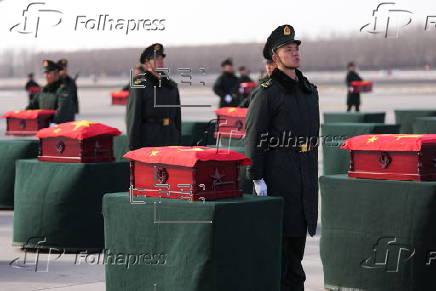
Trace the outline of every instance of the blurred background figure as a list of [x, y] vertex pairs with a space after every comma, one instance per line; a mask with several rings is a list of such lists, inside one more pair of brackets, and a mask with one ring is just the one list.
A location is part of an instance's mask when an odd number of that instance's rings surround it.
[[[259, 80], [259, 84], [261, 84], [267, 81], [270, 77], [273, 71], [277, 67], [276, 63], [272, 60], [272, 54], [270, 48], [269, 50], [270, 42], [270, 38], [268, 37], [267, 41], [264, 46], [263, 51], [264, 62], [265, 66], [266, 74], [262, 76]], [[251, 101], [252, 101], [260, 87], [258, 85], [247, 97], [243, 98], [238, 107], [241, 107], [248, 108]]]
[[351, 82], [356, 81], [362, 81], [362, 79], [358, 74], [356, 71], [356, 67], [353, 61], [347, 64], [347, 70], [348, 72], [346, 78], [346, 84], [348, 89], [347, 98], [347, 112], [350, 112], [353, 106], [355, 107], [355, 111], [359, 113], [360, 107], [360, 93], [354, 93], [351, 84]]
[[33, 73], [29, 73], [28, 76], [28, 80], [25, 86], [25, 90], [27, 91], [29, 99], [29, 103], [32, 100], [36, 93], [40, 91], [41, 87], [40, 86], [34, 79], [34, 75]]
[[60, 66], [59, 77], [60, 79], [70, 91], [71, 91], [74, 108], [76, 114], [79, 113], [79, 103], [78, 98], [76, 81], [68, 75], [68, 63], [67, 59], [60, 59], [58, 62], [59, 68]]
[[[133, 77], [133, 81], [135, 80], [138, 75], [146, 73], [145, 72], [145, 70], [142, 64], [136, 64], [134, 67]], [[130, 81], [120, 90], [125, 91], [129, 91], [130, 89]]]
[[221, 63], [222, 74], [217, 78], [213, 87], [213, 91], [220, 97], [219, 107], [231, 107], [236, 106], [240, 103], [238, 96], [239, 79], [234, 73], [233, 64], [232, 59], [228, 58]]
[[239, 76], [239, 83], [253, 82], [253, 81], [250, 77], [250, 72], [244, 67], [246, 66], [241, 66], [238, 68]]
[[44, 60], [43, 63], [44, 74], [47, 84], [32, 98], [25, 110], [43, 109], [56, 110], [55, 114], [52, 121], [54, 123], [62, 123], [72, 121], [74, 121], [75, 114], [72, 93], [69, 86], [68, 88], [60, 78], [59, 73], [61, 67], [56, 62], [49, 60]]

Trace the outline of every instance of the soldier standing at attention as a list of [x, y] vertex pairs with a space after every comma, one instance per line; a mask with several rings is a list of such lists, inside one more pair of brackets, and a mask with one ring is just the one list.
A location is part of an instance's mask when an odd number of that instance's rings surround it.
[[26, 109], [43, 109], [56, 110], [52, 123], [62, 123], [72, 121], [74, 121], [75, 109], [72, 100], [72, 93], [68, 87], [59, 78], [59, 72], [60, 68], [58, 64], [50, 60], [44, 60], [43, 63], [44, 74], [46, 79], [47, 84], [42, 89], [30, 102]]
[[234, 73], [232, 59], [228, 58], [221, 63], [222, 73], [217, 79], [214, 84], [213, 89], [216, 95], [220, 97], [219, 107], [231, 107], [236, 106], [240, 103], [238, 96], [239, 79]]
[[141, 86], [141, 88], [131, 88], [128, 100], [127, 107], [126, 121], [129, 144], [129, 148], [133, 150], [145, 147], [179, 145], [181, 140], [181, 114], [179, 90], [176, 83], [167, 76], [160, 74], [156, 69], [164, 67], [164, 59], [166, 55], [163, 47], [160, 43], [155, 43], [144, 50], [140, 57], [140, 63], [144, 65], [146, 71], [145, 75], [135, 77], [134, 86]]
[[347, 66], [348, 74], [347, 72], [346, 80], [346, 84], [348, 89], [347, 100], [347, 112], [350, 112], [353, 106], [355, 107], [355, 111], [359, 113], [360, 99], [360, 93], [353, 93], [351, 82], [356, 81], [362, 81], [362, 79], [358, 74], [356, 71], [356, 67], [354, 63], [350, 62]]
[[246, 68], [245, 66], [241, 66], [238, 68], [239, 76], [239, 83], [253, 82], [253, 81], [250, 77], [250, 73]]
[[40, 87], [38, 83], [34, 80], [34, 75], [33, 73], [29, 73], [28, 76], [28, 80], [25, 86], [25, 89], [28, 93], [29, 101], [29, 103], [40, 89]]
[[[263, 82], [249, 106], [246, 122], [246, 153], [253, 163], [248, 169], [248, 177], [254, 181], [254, 189], [257, 195], [262, 196], [268, 195], [284, 197], [284, 207], [282, 257], [282, 291], [299, 290], [304, 290], [305, 273], [301, 264], [303, 258], [307, 233], [315, 235], [317, 223], [318, 197], [318, 153], [317, 149], [319, 130], [319, 108], [317, 87], [309, 82], [307, 78], [297, 69], [300, 65], [300, 55], [299, 46], [302, 41], [294, 39], [295, 31], [291, 25], [282, 25], [275, 29], [270, 36], [269, 49], [272, 55], [272, 59], [277, 65], [268, 81]], [[280, 142], [285, 134], [285, 142]]]
[[60, 78], [64, 83], [70, 90], [72, 93], [73, 104], [75, 108], [75, 110], [74, 108], [76, 114], [79, 113], [79, 104], [77, 91], [78, 91], [75, 79], [71, 78], [68, 74], [68, 61], [65, 59], [61, 59], [57, 62], [60, 67], [59, 75], [60, 73]]

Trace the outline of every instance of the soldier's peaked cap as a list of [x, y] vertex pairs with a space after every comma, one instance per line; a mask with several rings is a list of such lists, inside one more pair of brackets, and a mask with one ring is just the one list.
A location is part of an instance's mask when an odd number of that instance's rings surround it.
[[155, 43], [150, 46], [146, 48], [145, 48], [140, 57], [140, 63], [143, 64], [144, 64], [147, 59], [151, 59], [154, 57], [154, 53], [156, 52], [156, 56], [161, 55], [164, 57], [167, 55], [164, 52], [164, 48], [162, 44], [158, 43]]
[[60, 59], [59, 61], [58, 59], [58, 64], [63, 70], [63, 68], [67, 68], [68, 66], [68, 60], [66, 59]]
[[61, 67], [55, 62], [51, 60], [43, 60], [43, 62], [42, 63], [44, 72], [52, 71], [56, 71], [61, 69]]
[[300, 40], [295, 39], [295, 31], [293, 27], [290, 25], [286, 24], [276, 28], [274, 31], [272, 31], [269, 37], [270, 44], [269, 46], [271, 50], [271, 52], [276, 50], [278, 48], [292, 42], [297, 44], [298, 45], [302, 44]]

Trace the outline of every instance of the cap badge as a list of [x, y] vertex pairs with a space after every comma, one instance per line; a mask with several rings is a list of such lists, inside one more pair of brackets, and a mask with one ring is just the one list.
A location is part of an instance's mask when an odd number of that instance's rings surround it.
[[154, 50], [160, 50], [160, 48], [161, 48], [159, 44], [157, 44], [154, 46]]
[[283, 34], [286, 35], [290, 35], [291, 34], [291, 30], [289, 26], [285, 26], [284, 29]]
[[44, 60], [43, 62], [43, 66], [46, 67], [49, 65], [47, 60]]

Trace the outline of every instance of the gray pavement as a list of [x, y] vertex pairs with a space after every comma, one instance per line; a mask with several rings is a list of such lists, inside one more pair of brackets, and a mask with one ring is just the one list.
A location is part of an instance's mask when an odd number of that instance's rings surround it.
[[[35, 272], [35, 267], [30, 262], [35, 258], [35, 254], [27, 254], [29, 264], [23, 266], [24, 252], [11, 246], [13, 223], [13, 211], [0, 210], [0, 291], [48, 290], [93, 291], [105, 290], [104, 265], [76, 264], [74, 254], [64, 255], [60, 258], [50, 260], [47, 272]], [[399, 82], [385, 83], [375, 88], [374, 93], [362, 95], [362, 111], [387, 111], [387, 123], [394, 123], [393, 109], [415, 109], [436, 107], [436, 82], [430, 81], [404, 85]], [[79, 93], [81, 112], [77, 118], [101, 122], [118, 128], [125, 132], [124, 117], [125, 108], [121, 106], [111, 106], [109, 92], [119, 88], [115, 86], [107, 89], [88, 88], [80, 89]], [[214, 117], [213, 110], [217, 103], [217, 99], [213, 94], [209, 86], [201, 87], [181, 88], [182, 104], [211, 104], [213, 108], [183, 108], [182, 115], [184, 120], [208, 120]], [[303, 261], [307, 277], [306, 290], [323, 290], [323, 275], [322, 266], [319, 254], [319, 234], [312, 238], [308, 238], [306, 248], [305, 257]], [[346, 91], [341, 82], [335, 84], [319, 85], [321, 114], [325, 111], [343, 111]], [[0, 90], [0, 113], [24, 108], [27, 98], [24, 91], [10, 90]], [[0, 119], [0, 139], [6, 139], [17, 138], [5, 136], [5, 121]], [[42, 254], [39, 261], [46, 261], [48, 254]], [[320, 157], [320, 169], [322, 169], [322, 157]], [[9, 262], [18, 258], [11, 266]]]

